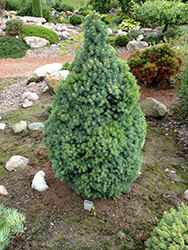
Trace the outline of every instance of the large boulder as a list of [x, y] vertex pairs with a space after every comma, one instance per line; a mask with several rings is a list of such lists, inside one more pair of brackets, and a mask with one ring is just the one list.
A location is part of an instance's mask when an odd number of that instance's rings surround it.
[[27, 36], [29, 37], [25, 37], [24, 40], [31, 48], [37, 48], [44, 47], [51, 44], [50, 43], [47, 39], [46, 41], [46, 39], [34, 36]]
[[60, 70], [62, 71], [58, 71], [47, 76], [45, 80], [47, 84], [47, 85], [49, 88], [51, 93], [53, 94], [56, 92], [54, 91], [56, 86], [61, 80], [65, 80], [68, 75], [69, 75], [69, 71], [67, 70]]
[[142, 111], [145, 115], [147, 117], [161, 117], [165, 116], [165, 115], [167, 112], [167, 107], [165, 105], [158, 101], [153, 98], [146, 98], [146, 99], [141, 102], [140, 101], [140, 106]]
[[53, 64], [48, 64], [40, 67], [35, 70], [32, 75], [32, 76], [36, 81], [40, 81], [43, 80], [49, 75], [55, 72], [60, 70], [62, 68], [62, 64], [60, 63], [51, 63]]
[[19, 19], [22, 19], [24, 23], [30, 22], [37, 23], [41, 23], [41, 24], [46, 22], [46, 19], [41, 17], [26, 16], [22, 17], [20, 15]]
[[141, 41], [131, 41], [127, 44], [127, 48], [128, 52], [132, 53], [136, 51], [138, 49], [143, 49], [149, 46], [147, 42]]

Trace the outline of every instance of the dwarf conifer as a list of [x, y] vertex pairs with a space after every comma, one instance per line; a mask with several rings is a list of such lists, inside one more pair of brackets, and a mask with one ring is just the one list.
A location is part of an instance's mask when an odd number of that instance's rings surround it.
[[102, 22], [99, 14], [94, 11], [89, 14], [86, 18], [83, 47], [78, 50], [71, 68], [70, 75], [57, 86], [51, 114], [45, 125], [45, 131], [47, 135], [45, 141], [56, 177], [67, 183], [78, 193], [92, 199], [97, 198], [115, 197], [121, 195], [134, 180], [138, 177], [142, 162], [141, 146], [144, 140], [146, 131], [146, 126], [143, 114], [137, 101], [139, 97], [138, 87], [135, 79], [130, 72], [126, 62], [118, 59], [117, 54], [109, 44], [105, 44], [108, 33], [106, 25]]

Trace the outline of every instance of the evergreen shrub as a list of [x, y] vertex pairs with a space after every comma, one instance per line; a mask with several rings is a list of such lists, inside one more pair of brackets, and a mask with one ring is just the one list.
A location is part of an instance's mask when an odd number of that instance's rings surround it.
[[162, 35], [158, 34], [160, 35], [157, 35], [149, 34], [146, 39], [146, 42], [151, 45], [156, 45], [162, 42]]
[[116, 197], [122, 194], [139, 175], [139, 171], [142, 164], [142, 157], [141, 146], [144, 140], [146, 132], [146, 125], [144, 116], [137, 101], [139, 97], [138, 86], [134, 77], [130, 72], [126, 61], [120, 60], [117, 53], [106, 41], [108, 34], [107, 26], [102, 22], [99, 14], [93, 11], [86, 18], [84, 33], [84, 44], [77, 52], [69, 74], [66, 79], [62, 81], [57, 85], [50, 117], [45, 123], [45, 142], [56, 177], [70, 185], [77, 193], [92, 199], [99, 198]]
[[118, 36], [115, 40], [115, 43], [119, 46], [126, 46], [128, 44], [129, 40], [129, 38], [128, 37], [124, 35], [122, 35]]
[[61, 70], [69, 70], [71, 66], [71, 62], [70, 64], [68, 61], [63, 65], [62, 66]]
[[109, 15], [106, 15], [102, 16], [101, 20], [107, 25], [111, 23], [112, 22], [113, 16]]
[[23, 233], [25, 229], [23, 223], [25, 220], [25, 216], [17, 211], [16, 209], [5, 208], [1, 203], [0, 205], [0, 250], [2, 250], [9, 244], [11, 239], [15, 237], [17, 235]]
[[8, 20], [6, 23], [6, 26], [5, 31], [7, 34], [14, 35], [20, 35], [21, 30], [24, 26], [23, 20], [17, 19], [10, 19], [12, 20]]
[[25, 56], [26, 50], [30, 48], [24, 41], [13, 37], [0, 37], [0, 59], [5, 58], [20, 58], [24, 56]]
[[82, 18], [81, 17], [76, 15], [71, 15], [73, 16], [70, 16], [69, 22], [73, 25], [78, 25], [82, 23]]
[[50, 42], [50, 44], [52, 44], [56, 42], [60, 42], [59, 41], [57, 34], [52, 30], [45, 27], [33, 25], [25, 25], [23, 29], [22, 28], [21, 33], [22, 37], [32, 36], [36, 36], [42, 38], [44, 38]]
[[108, 36], [106, 42], [110, 44], [111, 46], [115, 47], [115, 42], [116, 40], [114, 36]]
[[185, 206], [183, 202], [182, 202], [177, 211], [176, 210], [171, 208], [169, 212], [164, 212], [163, 217], [159, 223], [154, 229], [152, 233], [151, 232], [151, 237], [145, 242], [146, 248], [147, 246], [146, 250], [165, 250], [163, 249], [170, 250], [180, 250], [180, 249], [184, 250], [188, 249], [188, 232], [187, 228], [188, 214], [188, 207]]
[[176, 75], [180, 70], [183, 60], [175, 49], [171, 48], [169, 44], [157, 44], [159, 45], [149, 47], [142, 50], [137, 49], [136, 51], [129, 56], [128, 60], [128, 64], [132, 73], [136, 78], [140, 82], [142, 82], [147, 85], [151, 84], [154, 85], [159, 86], [164, 88], [168, 86], [169, 82], [169, 78], [173, 75]]

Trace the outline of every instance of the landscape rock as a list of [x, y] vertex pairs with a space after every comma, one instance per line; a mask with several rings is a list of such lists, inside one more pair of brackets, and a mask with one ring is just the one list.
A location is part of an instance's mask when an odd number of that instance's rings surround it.
[[47, 76], [45, 80], [52, 94], [56, 93], [55, 92], [54, 89], [55, 91], [56, 86], [61, 80], [65, 80], [68, 75], [69, 75], [69, 71], [67, 70], [62, 70], [60, 71], [54, 72], [54, 73]]
[[74, 30], [68, 29], [68, 31], [67, 31], [70, 37], [74, 36], [78, 36], [80, 34], [78, 32]]
[[24, 92], [22, 95], [23, 100], [24, 99], [28, 99], [30, 101], [34, 101], [39, 99], [39, 96], [35, 93], [27, 91], [28, 92]]
[[25, 108], [33, 106], [33, 102], [28, 100], [29, 99], [25, 99], [23, 102], [22, 107]]
[[109, 35], [113, 34], [112, 29], [110, 28], [108, 28], [108, 33]]
[[27, 16], [22, 16], [24, 17], [20, 16], [19, 19], [23, 20], [24, 23], [30, 22], [37, 23], [46, 23], [46, 19], [44, 18], [39, 17]]
[[31, 87], [36, 86], [36, 82], [30, 82], [28, 86], [29, 87]]
[[32, 123], [28, 125], [28, 128], [31, 130], [35, 130], [33, 131], [40, 130], [44, 129], [44, 124], [40, 122], [34, 122], [36, 123]]
[[0, 194], [3, 195], [8, 195], [8, 193], [4, 186], [2, 185], [0, 185]]
[[24, 40], [31, 48], [38, 48], [43, 47], [51, 44], [50, 43], [47, 39], [46, 41], [46, 39], [34, 36], [27, 36], [29, 37], [25, 37]]
[[45, 173], [44, 172], [40, 170], [40, 171], [37, 172], [34, 177], [32, 182], [32, 186], [31, 186], [32, 188], [37, 190], [41, 192], [41, 191], [45, 191], [48, 187], [49, 188], [44, 178], [45, 177]]
[[141, 41], [130, 41], [127, 45], [127, 50], [131, 53], [135, 52], [137, 49], [143, 49], [149, 46], [147, 42]]
[[62, 64], [60, 63], [51, 63], [53, 64], [48, 64], [40, 67], [35, 70], [32, 75], [33, 78], [37, 81], [44, 80], [46, 77], [47, 76], [55, 72], [60, 70], [62, 68]]
[[4, 130], [6, 125], [5, 123], [0, 123], [0, 130]]
[[146, 99], [141, 102], [140, 101], [140, 106], [142, 111], [145, 115], [147, 117], [161, 117], [165, 116], [165, 115], [167, 112], [167, 107], [165, 105], [158, 101], [153, 98], [146, 98]]
[[12, 129], [15, 134], [17, 133], [21, 133], [22, 131], [26, 130], [27, 126], [27, 123], [24, 121], [20, 121], [20, 122], [12, 126]]
[[184, 193], [184, 199], [188, 200], [188, 188]]
[[9, 171], [12, 171], [18, 168], [24, 168], [26, 167], [28, 163], [28, 159], [24, 157], [17, 155], [13, 156], [8, 160], [8, 162], [6, 164], [5, 168]]
[[69, 33], [67, 31], [59, 32], [55, 31], [55, 32], [60, 40], [66, 40], [71, 39], [69, 37]]

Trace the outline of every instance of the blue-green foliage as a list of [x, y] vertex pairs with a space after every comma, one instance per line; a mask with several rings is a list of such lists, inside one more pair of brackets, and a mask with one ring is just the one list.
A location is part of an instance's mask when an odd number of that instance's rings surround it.
[[142, 162], [141, 145], [144, 140], [146, 132], [146, 126], [143, 114], [137, 101], [139, 97], [138, 87], [135, 79], [130, 72], [126, 62], [118, 59], [117, 54], [109, 44], [105, 44], [108, 33], [106, 25], [100, 19], [99, 14], [94, 11], [86, 17], [83, 48], [78, 51], [73, 62], [69, 76], [57, 86], [51, 114], [45, 125], [45, 132], [47, 136], [45, 141], [55, 174], [63, 181], [68, 183], [77, 193], [92, 199], [97, 198], [115, 197], [121, 195], [134, 180], [138, 177]]

